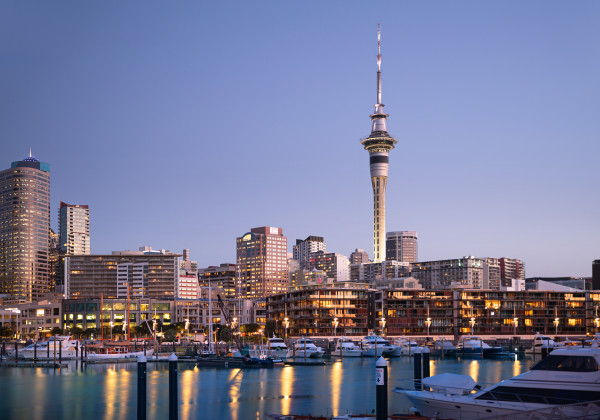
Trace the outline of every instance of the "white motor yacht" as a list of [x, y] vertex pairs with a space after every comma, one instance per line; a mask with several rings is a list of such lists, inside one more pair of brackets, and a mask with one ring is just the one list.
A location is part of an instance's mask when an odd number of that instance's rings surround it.
[[502, 347], [493, 347], [488, 344], [479, 337], [470, 335], [460, 337], [456, 347], [458, 354], [463, 355], [481, 355], [489, 357], [495, 355], [501, 354], [503, 350]]
[[268, 339], [268, 343], [267, 344], [269, 355], [278, 358], [283, 358], [287, 357], [288, 351], [289, 350], [283, 339], [277, 337], [273, 337]]
[[550, 337], [541, 335], [538, 331], [534, 337], [531, 348], [526, 349], [525, 352], [527, 354], [542, 354], [542, 349], [546, 349], [549, 352], [553, 350], [556, 346], [556, 343]]
[[386, 340], [376, 335], [370, 335], [364, 337], [361, 341], [360, 345], [362, 353], [362, 356], [369, 357], [377, 357], [382, 356], [385, 349], [384, 343], [389, 344]]
[[[78, 341], [71, 338], [71, 336], [51, 336], [48, 340], [36, 342], [18, 350], [18, 358], [21, 359], [35, 359], [34, 358], [46, 360], [53, 359], [55, 355], [55, 348], [56, 350], [56, 359], [60, 356], [63, 360], [74, 359], [79, 355], [81, 355], [82, 348]], [[13, 350], [7, 353], [12, 357], [15, 357], [15, 351]]]
[[562, 414], [562, 418], [583, 418], [585, 414], [595, 416], [585, 418], [600, 418], [600, 407], [589, 402], [600, 400], [600, 350], [596, 347], [580, 349], [556, 349], [547, 357], [532, 367], [529, 371], [501, 382], [482, 390], [478, 390], [473, 379], [466, 375], [444, 374], [423, 379], [424, 390], [405, 390], [398, 388], [394, 390], [404, 395], [413, 403], [415, 414], [434, 417], [438, 416], [468, 420], [507, 414], [518, 420], [520, 412], [528, 418], [551, 418], [546, 416], [535, 416], [534, 410], [542, 410], [550, 408], [557, 411], [554, 415]]
[[362, 357], [362, 352], [359, 346], [357, 346], [350, 338], [342, 337], [337, 340], [335, 348], [332, 355], [344, 357]]
[[420, 353], [423, 351], [424, 347], [418, 345], [418, 343], [407, 337], [401, 337], [395, 340], [400, 350], [400, 355], [405, 356], [411, 356], [416, 353]]
[[295, 341], [293, 348], [288, 350], [287, 357], [306, 358], [320, 358], [324, 356], [324, 352], [321, 348], [316, 346], [313, 341], [307, 338], [300, 338]]

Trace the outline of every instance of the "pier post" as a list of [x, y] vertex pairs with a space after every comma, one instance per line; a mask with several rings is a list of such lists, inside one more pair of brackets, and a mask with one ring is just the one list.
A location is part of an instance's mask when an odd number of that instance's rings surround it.
[[36, 341], [34, 344], [34, 355], [33, 362], [35, 363], [37, 360], [37, 346], [38, 342]]
[[146, 356], [146, 352], [147, 342], [148, 341], [144, 340], [143, 349], [143, 355]]
[[6, 356], [6, 344], [3, 340], [0, 356], [0, 363]]
[[[59, 364], [63, 363], [62, 362], [62, 343], [61, 341], [59, 348]], [[56, 347], [56, 342], [55, 345]]]
[[[55, 368], [56, 366], [56, 334], [54, 334], [53, 337], [53, 364]], [[49, 346], [49, 343], [48, 344]]]
[[178, 368], [177, 365], [177, 357], [175, 353], [172, 353], [169, 358], [169, 420], [178, 420], [178, 401], [177, 380], [178, 382], [177, 373]]
[[18, 341], [15, 341], [15, 346], [14, 344], [15, 350], [15, 359], [18, 363]]
[[75, 359], [76, 361], [79, 357], [79, 341], [76, 341], [76, 355]]
[[388, 420], [388, 399], [387, 393], [388, 371], [387, 362], [381, 355], [376, 363], [376, 420]]
[[47, 342], [47, 357], [46, 357], [48, 360], [49, 362], [50, 358], [50, 353], [49, 346], [49, 342]]
[[139, 356], [137, 363], [137, 420], [146, 420], [146, 379], [147, 359], [143, 356]]
[[414, 353], [413, 360], [414, 358], [414, 386], [416, 390], [421, 390], [422, 367], [421, 362], [421, 354], [419, 353]]
[[429, 377], [430, 377], [430, 352], [429, 348], [425, 347], [422, 352], [422, 366], [423, 364], [422, 371], [423, 372], [422, 377], [423, 379]]

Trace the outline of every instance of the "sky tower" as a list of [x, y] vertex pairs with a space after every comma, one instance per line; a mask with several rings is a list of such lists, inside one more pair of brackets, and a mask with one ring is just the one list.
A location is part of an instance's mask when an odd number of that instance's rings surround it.
[[385, 215], [385, 194], [388, 174], [389, 158], [389, 152], [398, 141], [387, 133], [386, 120], [388, 116], [383, 110], [383, 105], [381, 99], [382, 94], [381, 83], [381, 58], [380, 27], [378, 23], [378, 43], [377, 66], [377, 101], [374, 112], [370, 117], [372, 120], [372, 130], [369, 136], [361, 140], [361, 143], [369, 153], [370, 157], [370, 171], [374, 197], [373, 206], [373, 223], [374, 231], [373, 235], [374, 245], [374, 262], [380, 262], [386, 260], [386, 247], [385, 242], [386, 238]]

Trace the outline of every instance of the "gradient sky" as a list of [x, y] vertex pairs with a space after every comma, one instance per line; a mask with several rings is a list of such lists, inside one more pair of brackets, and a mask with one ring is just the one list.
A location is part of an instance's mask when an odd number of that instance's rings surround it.
[[328, 250], [348, 255], [357, 247], [372, 253], [372, 198], [367, 154], [358, 141], [370, 133], [370, 114], [376, 99], [376, 22], [382, 25], [383, 101], [389, 114], [388, 130], [400, 141], [391, 153], [387, 198], [387, 230], [418, 230], [420, 261], [468, 256], [521, 258], [525, 263], [527, 276], [591, 276], [592, 260], [600, 258], [600, 143], [600, 1], [329, 1], [325, 2], [71, 1], [3, 1], [0, 5], [0, 169], [26, 156], [31, 145], [35, 156], [51, 165], [52, 227], [57, 227], [59, 201], [91, 205], [92, 253], [102, 253], [147, 245], [177, 251], [187, 248], [202, 267], [235, 261], [235, 238], [258, 226], [282, 226], [290, 248], [297, 238], [324, 235]]

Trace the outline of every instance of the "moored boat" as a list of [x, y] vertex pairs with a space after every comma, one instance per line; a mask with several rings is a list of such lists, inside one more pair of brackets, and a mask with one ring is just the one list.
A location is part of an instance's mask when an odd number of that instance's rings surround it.
[[357, 346], [350, 338], [342, 337], [337, 340], [335, 348], [332, 355], [336, 356], [347, 357], [362, 357], [362, 352], [359, 346]]
[[600, 399], [600, 348], [586, 348], [584, 349], [556, 349], [547, 357], [532, 367], [529, 371], [481, 390], [476, 387], [474, 381], [468, 375], [438, 375], [422, 380], [425, 390], [416, 390], [394, 389], [404, 395], [413, 403], [415, 413], [426, 416], [440, 415], [468, 420], [501, 415], [512, 415], [515, 420], [520, 412], [531, 418], [551, 418], [544, 415], [535, 416], [535, 411], [541, 413], [548, 408], [553, 410], [552, 418], [600, 418], [600, 407], [594, 403]]
[[479, 337], [468, 335], [460, 338], [456, 347], [458, 354], [465, 356], [466, 355], [476, 356], [491, 357], [495, 355], [499, 355], [503, 353], [502, 347], [498, 346], [491, 346], [484, 341]]
[[288, 352], [287, 357], [306, 358], [322, 358], [325, 352], [319, 347], [315, 345], [313, 341], [307, 338], [298, 338], [294, 343], [293, 348], [289, 349]]

